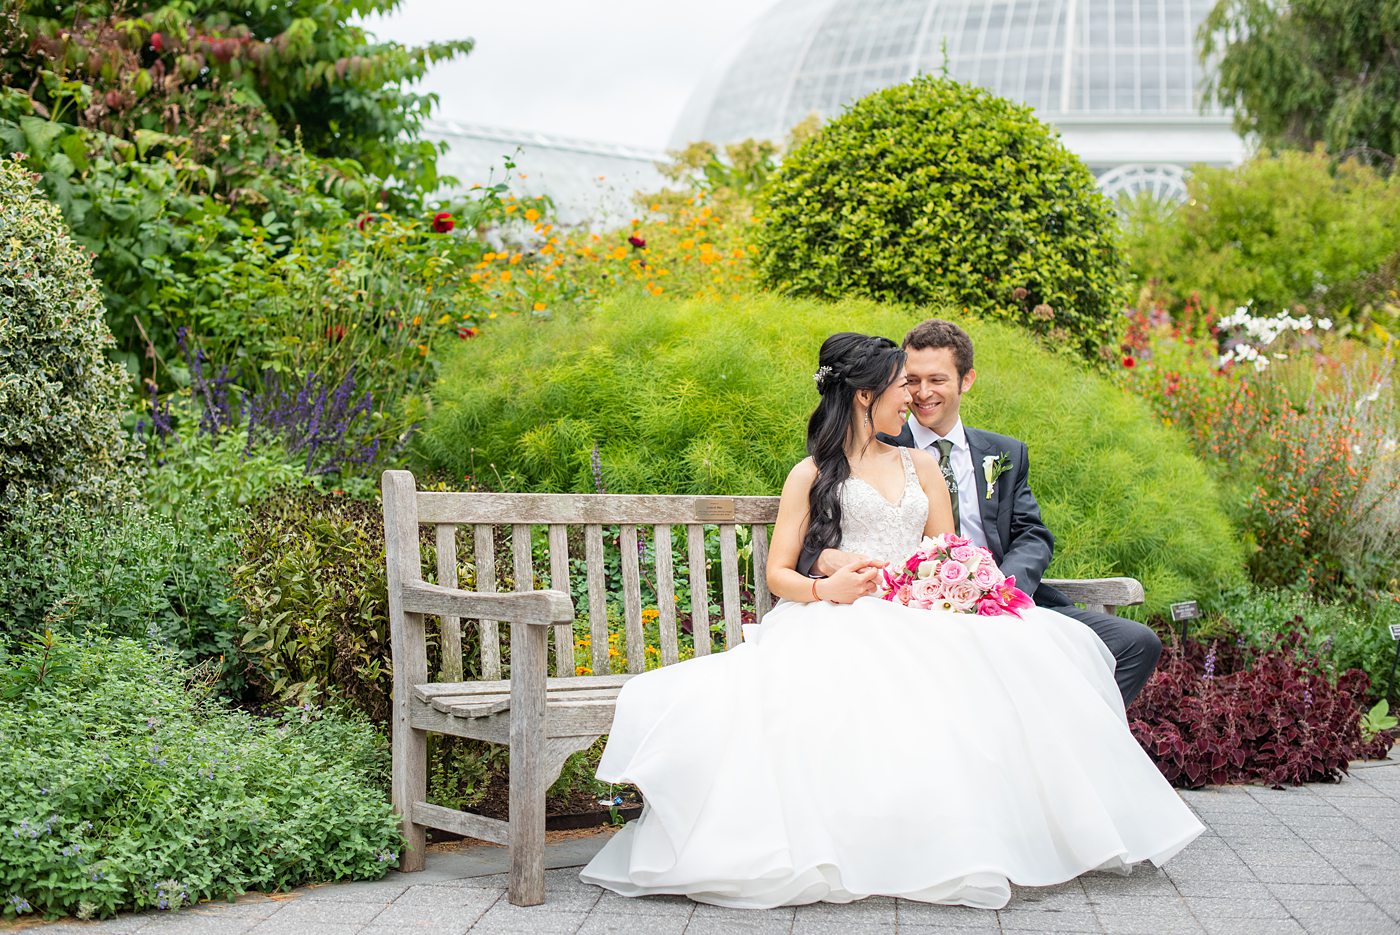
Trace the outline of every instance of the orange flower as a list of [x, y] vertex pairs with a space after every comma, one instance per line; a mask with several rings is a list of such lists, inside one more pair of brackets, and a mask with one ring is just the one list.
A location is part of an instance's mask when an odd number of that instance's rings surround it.
[[536, 301], [533, 305], [533, 311], [538, 312], [544, 311], [547, 307], [545, 303]]

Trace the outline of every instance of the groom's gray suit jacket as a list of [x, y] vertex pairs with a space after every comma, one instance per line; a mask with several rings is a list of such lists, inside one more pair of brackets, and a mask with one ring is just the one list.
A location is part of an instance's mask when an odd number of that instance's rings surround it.
[[[1015, 577], [1017, 587], [1031, 595], [1039, 606], [1062, 607], [1070, 604], [1063, 594], [1040, 582], [1053, 554], [1054, 538], [1042, 519], [1028, 480], [1028, 456], [1025, 444], [1015, 438], [964, 426], [974, 468], [978, 503], [987, 544], [1003, 573]], [[992, 497], [987, 498], [986, 479], [981, 467], [984, 457], [1007, 455], [1011, 467], [996, 480]], [[811, 576], [820, 550], [804, 548], [798, 563], [798, 571]], [[886, 443], [909, 448], [917, 447], [907, 423], [899, 436], [879, 436]]]

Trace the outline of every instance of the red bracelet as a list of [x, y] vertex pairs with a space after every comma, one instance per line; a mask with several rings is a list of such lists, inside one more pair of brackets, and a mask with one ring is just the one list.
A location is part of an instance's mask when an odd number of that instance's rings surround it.
[[817, 592], [817, 583], [818, 579], [814, 578], [812, 580], [812, 596], [814, 602], [819, 602], [821, 600]]

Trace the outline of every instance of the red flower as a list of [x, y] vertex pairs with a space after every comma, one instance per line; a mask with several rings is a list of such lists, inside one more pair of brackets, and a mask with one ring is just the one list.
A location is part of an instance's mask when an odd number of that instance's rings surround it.
[[459, 338], [464, 339], [474, 337], [479, 333], [476, 328], [467, 326], [462, 326], [457, 329], [457, 334]]
[[366, 228], [367, 224], [371, 218], [369, 212], [361, 215], [357, 222], [358, 229], [362, 231]]
[[163, 38], [160, 32], [153, 32], [150, 38], [150, 44], [151, 48], [155, 53], [160, 54], [163, 52]]
[[1136, 365], [1136, 360], [1130, 355], [1125, 355], [1122, 359], [1122, 367], [1130, 369]]
[[333, 325], [327, 327], [325, 335], [328, 341], [338, 341], [343, 340], [346, 334], [346, 329], [344, 325]]
[[434, 215], [432, 225], [434, 231], [441, 234], [449, 232], [454, 229], [455, 223], [450, 212], [440, 212]]
[[646, 241], [640, 236], [634, 234], [628, 237], [628, 242], [635, 248], [640, 249], [646, 247]]

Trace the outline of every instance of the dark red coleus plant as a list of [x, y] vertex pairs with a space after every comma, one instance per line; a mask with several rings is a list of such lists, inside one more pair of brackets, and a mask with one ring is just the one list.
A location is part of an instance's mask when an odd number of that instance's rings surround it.
[[1307, 650], [1299, 634], [1279, 635], [1265, 652], [1251, 653], [1236, 644], [1174, 643], [1165, 647], [1155, 675], [1127, 712], [1132, 731], [1166, 778], [1176, 786], [1192, 788], [1204, 785], [1263, 781], [1274, 786], [1340, 778], [1353, 758], [1383, 757], [1392, 740], [1388, 734], [1363, 743], [1358, 725], [1370, 680], [1363, 671], [1352, 669], [1333, 680], [1318, 657]]

